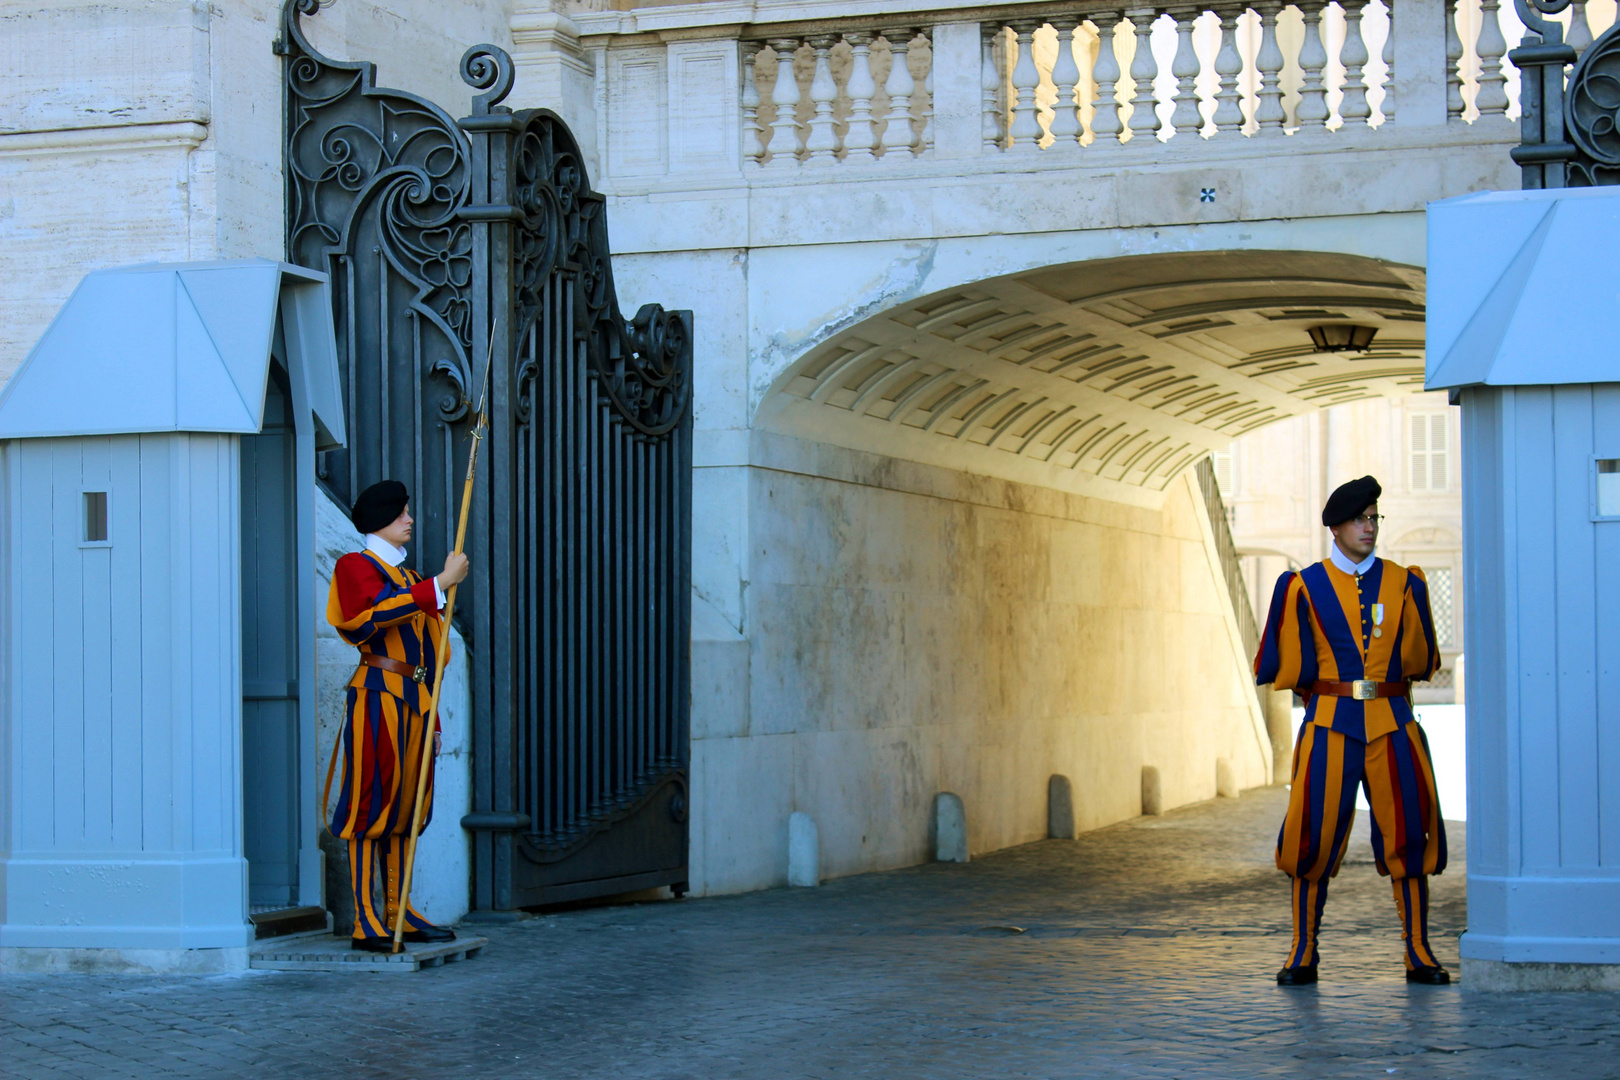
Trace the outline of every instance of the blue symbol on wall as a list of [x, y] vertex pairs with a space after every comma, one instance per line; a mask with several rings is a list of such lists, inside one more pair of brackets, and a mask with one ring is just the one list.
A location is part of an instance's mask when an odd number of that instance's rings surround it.
[[1214, 188], [1201, 188], [1199, 198], [1202, 203], [1211, 203], [1215, 202], [1216, 192]]

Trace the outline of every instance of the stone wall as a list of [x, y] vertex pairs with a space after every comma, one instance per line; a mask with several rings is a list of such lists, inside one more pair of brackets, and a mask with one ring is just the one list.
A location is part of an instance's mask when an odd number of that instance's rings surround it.
[[[84, 272], [134, 262], [282, 256], [281, 60], [271, 49], [279, 31], [280, 3], [275, 0], [62, 0], [0, 0], [0, 386], [9, 378]], [[458, 116], [466, 113], [471, 93], [456, 73], [461, 55], [473, 43], [511, 44], [506, 0], [344, 0], [305, 22], [313, 44], [334, 58], [376, 60], [379, 84], [418, 92]]]
[[693, 888], [704, 893], [730, 892], [785, 883], [788, 815], [803, 810], [819, 825], [822, 874], [832, 876], [912, 864], [929, 858], [929, 814], [935, 792], [954, 791], [966, 804], [972, 852], [985, 852], [1046, 837], [1048, 777], [1061, 772], [1073, 780], [1078, 828], [1094, 828], [1140, 814], [1142, 766], [1160, 769], [1166, 808], [1216, 796], [1216, 758], [1231, 760], [1243, 788], [1268, 782], [1271, 753], [1191, 475], [1174, 484], [1161, 510], [1143, 509], [756, 433], [746, 476], [747, 562], [742, 629], [701, 599], [694, 634], [693, 763]]

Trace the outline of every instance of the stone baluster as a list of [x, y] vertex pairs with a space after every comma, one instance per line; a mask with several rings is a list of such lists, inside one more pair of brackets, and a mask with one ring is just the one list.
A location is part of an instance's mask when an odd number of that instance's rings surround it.
[[809, 91], [814, 110], [808, 121], [808, 135], [805, 141], [806, 165], [824, 167], [836, 164], [839, 147], [833, 119], [833, 107], [838, 94], [838, 88], [831, 71], [830, 52], [839, 39], [836, 35], [817, 35], [806, 40], [814, 54], [813, 73]]
[[1080, 72], [1074, 57], [1074, 33], [1081, 21], [1076, 17], [1053, 17], [1050, 21], [1057, 32], [1057, 53], [1052, 72], [1052, 78], [1058, 94], [1049, 130], [1053, 138], [1052, 149], [1076, 146], [1083, 129], [1079, 117], [1079, 103], [1077, 95]]
[[1217, 105], [1213, 118], [1218, 132], [1239, 133], [1243, 127], [1244, 118], [1238, 85], [1243, 66], [1243, 60], [1237, 45], [1237, 23], [1244, 10], [1240, 7], [1227, 6], [1218, 10], [1221, 30], [1221, 42], [1215, 61], [1215, 70], [1219, 78], [1219, 88], [1216, 95]]
[[998, 151], [1004, 148], [1005, 111], [1001, 103], [1001, 94], [1003, 82], [997, 43], [1005, 38], [1005, 30], [998, 24], [983, 24], [993, 28], [984, 30], [981, 74], [983, 139], [986, 151]]
[[1586, 12], [1587, 0], [1575, 0], [1570, 4], [1571, 16], [1570, 25], [1565, 37], [1565, 42], [1574, 49], [1578, 59], [1591, 44], [1593, 38]]
[[1128, 122], [1132, 138], [1155, 138], [1160, 121], [1156, 113], [1156, 102], [1153, 82], [1157, 74], [1157, 64], [1151, 48], [1151, 29], [1157, 15], [1156, 8], [1127, 9], [1126, 16], [1133, 26], [1136, 46], [1130, 68], [1130, 74], [1135, 84], [1131, 113]]
[[933, 42], [925, 27], [920, 34], [929, 45], [927, 70], [924, 77], [924, 88], [927, 100], [922, 113], [922, 130], [919, 139], [919, 153], [926, 153], [932, 150], [934, 141], [934, 63]]
[[1396, 110], [1396, 80], [1394, 68], [1396, 23], [1392, 4], [1386, 0], [1389, 12], [1388, 29], [1382, 49], [1381, 57], [1385, 66], [1384, 85], [1384, 97], [1380, 105], [1384, 123], [1394, 122]]
[[1022, 20], [1011, 24], [1017, 36], [1018, 55], [1011, 77], [1015, 95], [1014, 114], [1010, 131], [1011, 149], [1017, 152], [1034, 152], [1043, 133], [1038, 121], [1035, 95], [1040, 75], [1033, 56], [1033, 35], [1042, 23], [1035, 20]]
[[794, 71], [794, 57], [799, 44], [798, 39], [777, 39], [770, 43], [776, 57], [777, 70], [771, 98], [777, 114], [771, 125], [772, 134], [767, 148], [771, 156], [767, 167], [782, 168], [796, 165], [801, 144], [796, 112], [800, 99], [800, 93]]
[[759, 51], [751, 45], [745, 44], [742, 98], [743, 122], [743, 156], [746, 164], [758, 166], [765, 151], [762, 130], [758, 122], [758, 109], [760, 102], [755, 66]]
[[1446, 0], [1447, 109], [1448, 121], [1461, 122], [1466, 107], [1460, 90], [1462, 86], [1461, 63], [1464, 51], [1457, 25], [1457, 0]]
[[1303, 15], [1305, 34], [1298, 60], [1301, 70], [1300, 98], [1296, 110], [1297, 131], [1321, 130], [1331, 114], [1325, 100], [1324, 70], [1328, 60], [1321, 36], [1322, 23], [1326, 16], [1326, 4], [1321, 0], [1309, 0], [1300, 6]]
[[1475, 103], [1481, 119], [1503, 116], [1510, 105], [1505, 88], [1506, 77], [1502, 71], [1502, 58], [1507, 50], [1507, 44], [1500, 27], [1498, 16], [1499, 0], [1481, 0], [1480, 10], [1481, 28], [1475, 45], [1479, 61], [1478, 91]]
[[893, 156], [897, 161], [915, 156], [916, 138], [912, 125], [910, 98], [915, 88], [915, 82], [910, 72], [907, 58], [910, 40], [916, 35], [915, 29], [910, 27], [884, 29], [882, 35], [889, 45], [891, 52], [891, 67], [885, 86], [891, 102], [882, 142], [885, 159]]
[[1099, 12], [1092, 17], [1093, 24], [1097, 27], [1099, 43], [1098, 56], [1092, 73], [1098, 89], [1091, 129], [1096, 142], [1116, 142], [1123, 129], [1118, 112], [1117, 85], [1121, 72], [1116, 51], [1121, 16], [1108, 12]]
[[1283, 6], [1280, 0], [1257, 0], [1255, 6], [1262, 19], [1262, 42], [1256, 58], [1256, 65], [1262, 79], [1254, 118], [1259, 136], [1283, 135], [1286, 119], [1286, 112], [1282, 104], [1283, 93], [1280, 86], [1280, 76], [1285, 60], [1277, 41], [1276, 20]]
[[845, 149], [845, 163], [862, 163], [875, 161], [874, 149], [877, 145], [871, 108], [872, 100], [877, 88], [870, 69], [870, 50], [874, 35], [866, 32], [850, 32], [843, 36], [852, 49], [851, 64], [846, 89], [851, 105], [844, 145]]
[[1370, 57], [1363, 38], [1361, 26], [1365, 0], [1340, 0], [1344, 13], [1346, 32], [1340, 55], [1340, 61], [1344, 68], [1344, 80], [1339, 112], [1344, 127], [1365, 125], [1371, 116], [1371, 111], [1366, 99], [1367, 91], [1364, 68]]
[[1195, 81], [1202, 67], [1193, 42], [1194, 22], [1202, 10], [1195, 7], [1181, 7], [1172, 12], [1178, 36], [1178, 43], [1171, 69], [1177, 80], [1171, 124], [1176, 134], [1196, 135], [1203, 125]]
[[832, 35], [821, 35], [811, 38], [809, 42], [815, 53], [814, 72], [809, 92], [815, 111], [809, 122], [809, 134], [805, 144], [808, 154], [805, 165], [823, 167], [836, 164], [838, 147], [832, 112], [838, 89], [830, 69], [830, 50], [838, 39]]

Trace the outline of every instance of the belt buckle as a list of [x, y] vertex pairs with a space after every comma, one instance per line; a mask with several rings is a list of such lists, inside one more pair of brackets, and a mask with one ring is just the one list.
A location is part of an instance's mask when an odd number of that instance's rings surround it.
[[1377, 696], [1377, 683], [1373, 680], [1362, 679], [1352, 681], [1352, 699], [1360, 701], [1374, 700]]
[[425, 665], [417, 665], [412, 674], [412, 678], [416, 683], [420, 684], [424, 682], [427, 676], [427, 670]]

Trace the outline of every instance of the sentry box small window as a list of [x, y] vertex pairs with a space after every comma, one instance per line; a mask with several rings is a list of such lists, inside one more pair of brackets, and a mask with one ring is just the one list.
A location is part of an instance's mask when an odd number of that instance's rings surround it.
[[102, 491], [85, 491], [84, 496], [84, 543], [106, 543], [108, 538], [107, 493]]
[[1595, 517], [1600, 518], [1620, 519], [1620, 459], [1595, 459]]

